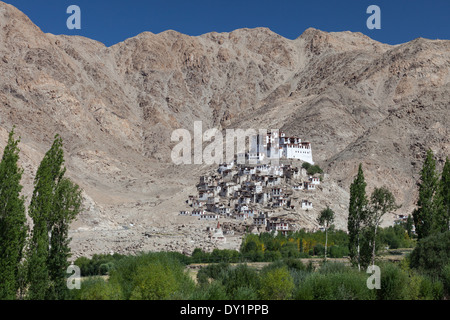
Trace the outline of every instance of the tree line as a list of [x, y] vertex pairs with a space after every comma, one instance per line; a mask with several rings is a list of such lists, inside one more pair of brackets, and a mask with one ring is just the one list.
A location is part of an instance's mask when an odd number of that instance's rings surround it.
[[[62, 139], [59, 135], [55, 136], [53, 144], [42, 160], [37, 170], [34, 180], [34, 188], [28, 208], [26, 208], [26, 198], [21, 194], [22, 188], [21, 181], [24, 170], [19, 167], [19, 146], [20, 139], [15, 139], [14, 127], [10, 132], [0, 164], [0, 300], [28, 299], [33, 300], [56, 299], [64, 299], [68, 293], [66, 282], [70, 253], [68, 232], [70, 224], [81, 210], [82, 204], [81, 188], [65, 176], [64, 157]], [[27, 224], [27, 213], [33, 223]]]
[[[370, 197], [366, 195], [366, 184], [361, 163], [355, 178], [350, 187], [350, 197], [348, 221], [349, 250], [352, 263], [360, 269], [367, 267], [370, 263], [374, 264], [377, 233], [383, 216], [400, 208], [395, 202], [395, 196], [385, 187], [375, 188]], [[405, 225], [406, 231], [411, 238], [412, 235], [412, 226], [414, 225], [418, 241], [433, 235], [449, 231], [450, 227], [450, 163], [447, 156], [440, 178], [437, 170], [433, 152], [429, 149], [421, 171], [421, 177], [418, 183], [419, 195], [417, 202], [417, 207], [407, 219]]]

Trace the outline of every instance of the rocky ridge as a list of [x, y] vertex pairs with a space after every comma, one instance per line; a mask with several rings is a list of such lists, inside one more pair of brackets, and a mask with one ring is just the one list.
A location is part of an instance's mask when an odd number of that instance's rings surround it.
[[[170, 243], [174, 250], [183, 250], [168, 237], [151, 243], [143, 242], [145, 232], [154, 228], [178, 231], [178, 225], [183, 224], [177, 216], [183, 199], [194, 190], [197, 178], [212, 167], [205, 165], [177, 166], [171, 163], [170, 152], [175, 143], [170, 140], [172, 131], [181, 127], [193, 131], [193, 121], [202, 121], [204, 130], [211, 128], [276, 128], [311, 142], [315, 159], [328, 175], [333, 186], [331, 192], [344, 204], [359, 162], [363, 164], [369, 191], [376, 186], [386, 185], [392, 190], [405, 213], [411, 213], [417, 195], [416, 184], [424, 154], [429, 147], [433, 150], [440, 166], [449, 154], [450, 40], [419, 39], [393, 46], [379, 43], [360, 33], [343, 32], [329, 33], [310, 28], [295, 40], [285, 39], [266, 28], [242, 29], [227, 33], [213, 33], [192, 37], [171, 30], [157, 34], [146, 32], [110, 47], [83, 37], [45, 34], [21, 11], [0, 1], [0, 148], [4, 147], [8, 131], [15, 125], [21, 138], [21, 164], [24, 168], [24, 194], [30, 198], [34, 172], [57, 132], [64, 138], [68, 175], [84, 189], [86, 208], [72, 227], [72, 246], [76, 255], [115, 251], [130, 252], [159, 249], [156, 243]], [[186, 239], [197, 237], [195, 226], [186, 230]], [[345, 207], [336, 212], [345, 220]], [[124, 235], [119, 244], [119, 233]]]

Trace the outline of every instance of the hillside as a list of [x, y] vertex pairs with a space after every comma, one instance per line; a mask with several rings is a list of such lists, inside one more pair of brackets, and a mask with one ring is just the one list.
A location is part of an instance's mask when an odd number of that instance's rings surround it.
[[[115, 251], [130, 252], [171, 246], [172, 250], [180, 250], [182, 241], [197, 237], [203, 226], [193, 225], [177, 216], [188, 194], [194, 193], [198, 177], [214, 167], [203, 165], [173, 165], [169, 155], [174, 144], [169, 140], [173, 130], [183, 128], [192, 131], [194, 121], [202, 121], [204, 130], [211, 128], [276, 128], [311, 142], [314, 160], [328, 175], [331, 196], [316, 199], [320, 204], [315, 212], [327, 204], [335, 207], [341, 226], [345, 226], [349, 186], [355, 175], [359, 163], [363, 163], [369, 193], [373, 187], [387, 185], [394, 193], [403, 213], [410, 213], [417, 197], [416, 182], [426, 150], [430, 147], [437, 156], [439, 167], [450, 153], [450, 41], [420, 39], [394, 46], [379, 43], [360, 33], [343, 32], [329, 33], [310, 28], [294, 40], [286, 39], [265, 28], [242, 29], [227, 33], [209, 33], [194, 38], [171, 30], [157, 34], [146, 32], [110, 47], [93, 40], [76, 36], [59, 36], [43, 33], [28, 17], [12, 6], [0, 1], [0, 148], [4, 147], [8, 131], [15, 125], [21, 138], [21, 164], [24, 168], [24, 194], [30, 198], [35, 170], [57, 132], [64, 138], [68, 175], [83, 188], [86, 199], [85, 210], [72, 227], [72, 246], [76, 255]], [[144, 236], [149, 232], [162, 234], [161, 239]], [[393, 222], [390, 216], [385, 223]]]

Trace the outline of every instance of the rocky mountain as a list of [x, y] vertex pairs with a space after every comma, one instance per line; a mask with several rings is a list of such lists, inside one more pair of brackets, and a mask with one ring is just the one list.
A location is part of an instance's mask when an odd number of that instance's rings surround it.
[[[11, 5], [0, 2], [0, 148], [4, 147], [8, 131], [15, 125], [22, 140], [21, 164], [25, 168], [24, 193], [30, 196], [35, 170], [57, 132], [64, 138], [68, 175], [84, 189], [86, 208], [72, 228], [73, 248], [75, 254], [116, 251], [131, 251], [155, 248], [157, 242], [147, 243], [143, 234], [150, 229], [170, 235], [177, 232], [179, 221], [177, 214], [187, 196], [194, 192], [199, 175], [212, 167], [204, 165], [174, 165], [170, 159], [172, 130], [183, 128], [192, 131], [194, 121], [202, 121], [204, 128], [280, 129], [312, 143], [314, 160], [327, 172], [336, 200], [330, 195], [320, 200], [322, 207], [329, 203], [339, 215], [340, 225], [345, 226], [348, 187], [356, 174], [359, 163], [363, 164], [369, 191], [377, 186], [386, 185], [393, 191], [403, 213], [411, 213], [417, 194], [416, 182], [426, 150], [432, 148], [441, 166], [450, 152], [450, 40], [419, 39], [393, 46], [377, 42], [360, 33], [343, 32], [329, 33], [310, 28], [295, 40], [286, 39], [265, 28], [242, 29], [227, 33], [213, 33], [192, 37], [171, 30], [157, 34], [146, 32], [110, 47], [85, 37], [44, 34], [28, 17]], [[184, 228], [185, 236], [197, 231]]]

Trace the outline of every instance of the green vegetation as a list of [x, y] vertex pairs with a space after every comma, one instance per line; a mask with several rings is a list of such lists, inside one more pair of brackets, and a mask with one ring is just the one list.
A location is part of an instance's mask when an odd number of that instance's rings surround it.
[[[440, 263], [443, 267], [438, 278], [426, 270], [429, 266], [415, 267], [413, 255], [408, 256], [398, 263], [376, 261], [381, 268], [381, 290], [370, 290], [367, 286], [368, 273], [341, 262], [318, 260], [316, 267], [311, 261], [305, 265], [299, 258], [309, 257], [314, 254], [324, 255], [325, 232], [310, 233], [302, 231], [285, 236], [264, 233], [259, 235], [249, 234], [244, 237], [240, 251], [214, 249], [210, 254], [196, 248], [190, 257], [177, 253], [164, 252], [140, 254], [136, 256], [106, 255], [95, 256], [91, 259], [80, 258], [76, 261], [82, 263], [81, 268], [95, 274], [104, 272], [100, 266], [109, 265], [109, 279], [105, 280], [94, 276], [82, 282], [82, 290], [73, 290], [72, 299], [158, 299], [215, 300], [274, 300], [278, 299], [319, 300], [394, 300], [442, 299], [447, 296], [450, 282], [450, 265], [447, 259]], [[406, 229], [400, 225], [387, 228], [380, 228], [377, 237], [377, 242], [381, 247], [399, 245], [403, 247], [412, 246], [414, 242], [409, 238]], [[330, 248], [343, 248], [348, 254], [348, 235], [341, 231], [330, 230], [329, 235]], [[208, 263], [199, 269], [194, 280], [189, 275], [185, 266], [196, 263]], [[261, 269], [249, 265], [250, 261], [271, 261]], [[443, 250], [450, 245], [440, 240]], [[420, 252], [435, 251], [425, 248]], [[437, 241], [429, 240], [431, 244]]]
[[359, 272], [355, 269], [337, 263], [327, 262], [320, 267], [317, 272], [308, 273], [299, 284], [294, 293], [294, 298], [298, 300], [373, 300], [377, 297], [375, 291], [367, 288], [366, 282], [368, 277], [364, 272]]
[[367, 287], [368, 274], [346, 264], [324, 260], [315, 268], [311, 265], [306, 265], [296, 258], [286, 258], [268, 264], [260, 270], [244, 263], [233, 265], [225, 262], [209, 264], [198, 271], [195, 281], [189, 275], [180, 259], [168, 253], [148, 253], [123, 258], [115, 265], [108, 280], [97, 277], [90, 277], [82, 282], [81, 290], [73, 290], [70, 299], [84, 299], [107, 300], [114, 299], [187, 300], [365, 300], [439, 300], [448, 297], [449, 264], [444, 268], [442, 280], [420, 272], [410, 266], [410, 259], [404, 259], [401, 263], [383, 262], [379, 264], [381, 268], [381, 290], [372, 290]]
[[428, 150], [426, 159], [425, 159], [421, 173], [421, 178], [419, 182], [419, 197], [417, 203], [417, 208], [413, 213], [414, 222], [419, 240], [436, 233], [448, 231], [450, 228], [450, 165], [448, 157], [447, 157], [440, 180], [436, 168], [436, 164], [432, 150]]
[[[119, 260], [117, 257], [110, 256], [116, 259], [109, 272], [109, 278], [107, 283], [97, 280], [93, 283], [88, 282], [86, 286], [87, 294], [83, 293], [85, 285], [83, 280], [81, 293], [77, 293], [78, 290], [72, 290], [74, 299], [82, 299], [83, 296], [95, 293], [99, 299], [107, 299], [111, 298], [129, 300], [151, 300], [174, 299], [183, 298], [186, 294], [190, 294], [194, 287], [194, 283], [184, 270], [185, 266], [178, 258], [182, 255], [175, 255], [171, 253], [148, 253], [135, 256], [122, 256]], [[116, 288], [116, 293], [112, 296], [112, 288]]]
[[30, 299], [34, 300], [51, 299], [64, 299], [68, 292], [66, 284], [66, 273], [69, 263], [70, 251], [68, 233], [70, 224], [81, 209], [81, 191], [78, 186], [65, 177], [64, 158], [61, 138], [56, 136], [52, 147], [45, 155], [37, 171], [34, 181], [34, 189], [28, 212], [33, 221], [32, 228], [29, 234], [25, 212], [25, 198], [19, 195], [22, 188], [20, 184], [23, 170], [18, 168], [19, 152], [18, 146], [19, 140], [14, 140], [14, 128], [10, 133], [0, 165], [0, 299]]
[[259, 235], [248, 234], [243, 239], [240, 252], [248, 261], [258, 262], [259, 261], [265, 261], [269, 262], [278, 260], [282, 258], [307, 258], [313, 256], [318, 256], [320, 257], [325, 255], [324, 246], [326, 242], [329, 250], [329, 257], [334, 258], [341, 258], [348, 255], [347, 242], [348, 244], [348, 236], [344, 231], [330, 230], [326, 232], [319, 231], [312, 233], [301, 231], [291, 233], [286, 236], [279, 234], [275, 236], [273, 233], [263, 233]]
[[323, 172], [323, 170], [317, 165], [313, 165], [307, 162], [303, 162], [302, 167], [303, 168], [306, 170], [308, 175], [322, 174]]
[[363, 240], [368, 239], [370, 235], [368, 235], [365, 229], [367, 225], [369, 217], [366, 208], [368, 204], [368, 200], [365, 192], [366, 184], [361, 164], [360, 163], [357, 176], [350, 187], [350, 197], [348, 221], [349, 243], [349, 253], [352, 263], [358, 266], [358, 270], [360, 270], [362, 265], [367, 265], [368, 263], [367, 259], [363, 259], [367, 256]]
[[387, 213], [391, 212], [399, 208], [395, 203], [395, 198], [391, 192], [385, 187], [375, 188], [371, 195], [369, 207], [369, 224], [373, 231], [372, 244], [371, 242], [372, 250], [372, 264], [376, 263], [375, 262], [376, 252], [376, 243], [378, 227], [379, 227], [382, 221], [382, 217]]
[[447, 232], [434, 234], [419, 241], [417, 245], [411, 254], [411, 266], [417, 269], [434, 277], [438, 277], [442, 275], [445, 268], [450, 262], [450, 231], [445, 231]]
[[324, 226], [326, 235], [325, 245], [324, 249], [325, 261], [327, 256], [328, 238], [328, 231], [332, 225], [334, 221], [334, 212], [327, 205], [327, 208], [321, 211], [317, 220], [320, 225]]
[[83, 257], [77, 258], [74, 263], [76, 265], [80, 268], [80, 271], [83, 276], [96, 276], [107, 275], [110, 271], [120, 259], [124, 258], [127, 256], [116, 254], [111, 255], [105, 254], [96, 254], [90, 259]]
[[14, 140], [14, 129], [10, 132], [7, 145], [6, 145], [0, 165], [0, 299], [15, 299], [20, 286], [21, 276], [23, 269], [22, 261], [27, 231], [24, 198], [19, 195], [22, 189], [20, 182], [22, 176], [23, 170], [18, 168], [19, 152], [18, 146], [19, 140]]

